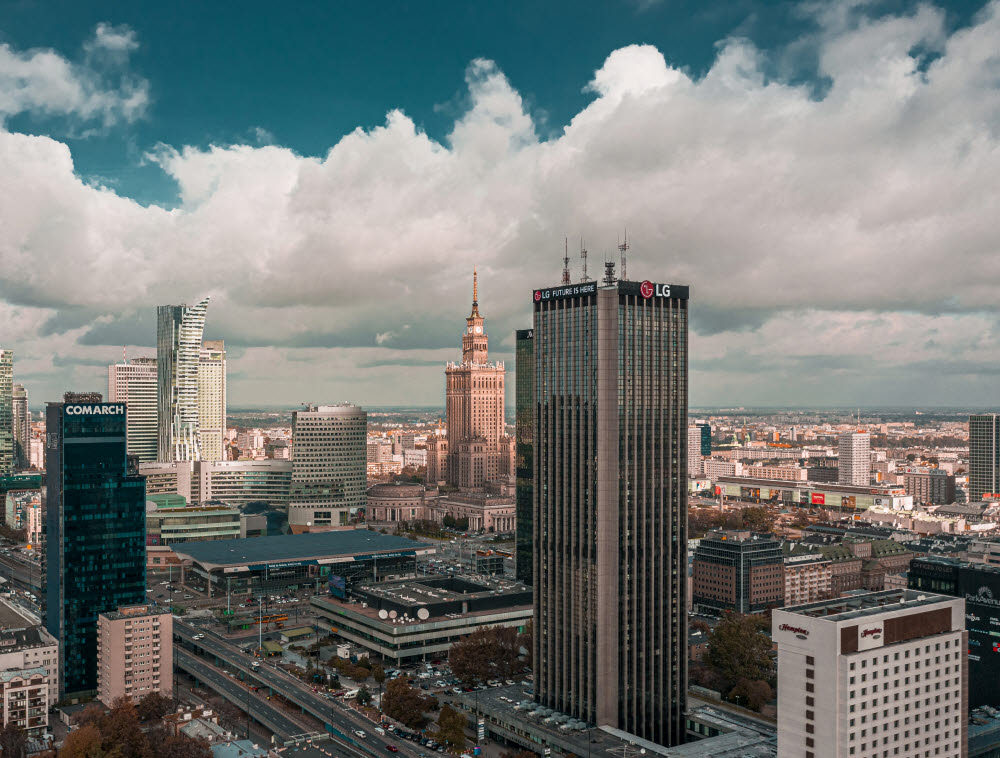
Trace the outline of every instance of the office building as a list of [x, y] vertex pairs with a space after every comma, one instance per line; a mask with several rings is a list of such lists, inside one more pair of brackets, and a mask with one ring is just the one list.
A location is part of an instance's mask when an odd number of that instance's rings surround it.
[[141, 463], [138, 470], [146, 479], [147, 495], [172, 494], [180, 495], [190, 506], [209, 501], [220, 501], [241, 509], [252, 503], [265, 503], [270, 507], [283, 511], [287, 510], [290, 493], [292, 473], [292, 461], [264, 459], [249, 461], [179, 461], [167, 463]]
[[0, 348], [0, 476], [6, 476], [13, 473], [15, 460], [13, 397], [13, 351]]
[[706, 422], [697, 422], [696, 425], [701, 431], [701, 435], [700, 454], [707, 457], [712, 455], [712, 432], [711, 425]]
[[696, 425], [690, 425], [687, 430], [688, 464], [688, 476], [695, 478], [701, 476], [702, 470], [702, 460], [701, 455], [702, 435], [701, 428]]
[[966, 693], [964, 603], [961, 599], [907, 590], [893, 590], [827, 600], [772, 612], [772, 637], [778, 648], [778, 758], [819, 758], [940, 756], [958, 758], [965, 756], [968, 716]]
[[158, 439], [158, 397], [157, 358], [137, 357], [108, 367], [108, 396], [110, 402], [125, 403], [127, 411], [127, 454], [136, 456], [140, 462], [157, 461]]
[[15, 723], [32, 736], [45, 732], [49, 726], [48, 715], [59, 699], [59, 643], [42, 627], [31, 623], [17, 613], [13, 607], [3, 604], [0, 611], [4, 626], [0, 630], [0, 726]]
[[293, 411], [292, 424], [293, 446], [292, 475], [288, 512], [290, 527], [295, 531], [346, 526], [363, 514], [366, 502], [367, 413], [361, 408], [347, 403], [327, 406], [309, 406], [307, 410]]
[[784, 605], [784, 563], [780, 540], [773, 535], [748, 531], [711, 530], [699, 543], [693, 556], [692, 603], [695, 608], [703, 612], [718, 615], [726, 610], [743, 614], [760, 612]]
[[515, 467], [516, 485], [515, 489], [516, 509], [515, 573], [518, 580], [532, 586], [533, 481], [533, 428], [535, 407], [533, 329], [516, 330], [515, 339]]
[[983, 500], [986, 495], [1000, 492], [1000, 433], [1000, 414], [989, 414], [969, 415], [969, 460], [967, 493], [969, 502], [978, 502]]
[[463, 489], [482, 489], [488, 481], [513, 477], [513, 443], [505, 433], [504, 402], [505, 367], [502, 362], [490, 363], [488, 356], [488, 337], [478, 307], [477, 276], [474, 272], [473, 299], [471, 313], [467, 318], [462, 340], [462, 359], [460, 363], [449, 362], [446, 367], [447, 483]]
[[30, 426], [30, 413], [28, 409], [28, 396], [25, 387], [20, 384], [14, 384], [12, 391], [13, 438], [14, 448], [14, 466], [18, 469], [24, 469], [30, 467], [30, 456], [29, 443], [31, 431]]
[[158, 452], [158, 460], [165, 462], [176, 460], [200, 460], [199, 437], [199, 388], [200, 362], [204, 327], [209, 297], [193, 306], [159, 306], [157, 310]]
[[1000, 642], [997, 635], [1000, 628], [1000, 568], [984, 564], [966, 562], [944, 557], [930, 556], [916, 558], [911, 562], [908, 572], [908, 585], [911, 590], [937, 593], [965, 599], [965, 627], [968, 633], [968, 707], [972, 709], [984, 706], [1000, 707], [1000, 691], [996, 688], [1000, 677]]
[[906, 467], [902, 476], [905, 493], [912, 496], [915, 504], [934, 505], [951, 504], [955, 502], [955, 476], [942, 469], [917, 467]]
[[535, 418], [534, 423], [534, 653], [536, 697], [542, 705], [586, 723], [616, 728], [663, 746], [684, 741], [687, 680], [687, 525], [688, 287], [615, 280], [609, 275], [604, 286], [591, 282], [534, 291]]
[[170, 611], [146, 605], [134, 605], [99, 614], [98, 623], [98, 699], [110, 708], [117, 698], [125, 697], [135, 703], [155, 691], [168, 698], [172, 697], [173, 675], [173, 655], [172, 616]]
[[94, 692], [97, 687], [97, 614], [145, 601], [145, 482], [136, 470], [130, 470], [126, 445], [126, 408], [124, 403], [102, 403], [100, 394], [65, 394], [63, 402], [49, 402], [45, 413], [48, 450], [46, 520], [46, 627], [61, 643], [62, 694]]
[[198, 404], [199, 444], [202, 460], [211, 461], [225, 460], [224, 441], [226, 430], [226, 354], [223, 340], [203, 342], [199, 358]]
[[838, 445], [838, 483], [842, 485], [867, 486], [871, 483], [870, 436], [868, 432], [859, 431], [840, 435]]

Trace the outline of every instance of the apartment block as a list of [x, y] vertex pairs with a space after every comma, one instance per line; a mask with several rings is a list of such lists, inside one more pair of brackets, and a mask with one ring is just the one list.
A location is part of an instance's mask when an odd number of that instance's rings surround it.
[[172, 614], [146, 605], [120, 607], [116, 612], [102, 613], [98, 619], [98, 698], [108, 707], [118, 698], [124, 696], [136, 702], [154, 691], [170, 697], [173, 680]]

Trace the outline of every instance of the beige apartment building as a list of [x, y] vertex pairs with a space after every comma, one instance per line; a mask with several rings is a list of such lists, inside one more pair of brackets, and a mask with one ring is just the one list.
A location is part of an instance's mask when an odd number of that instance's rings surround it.
[[59, 657], [58, 642], [41, 625], [22, 628], [0, 629], [0, 710], [1, 724], [15, 723], [31, 735], [45, 731], [48, 726], [48, 711], [59, 700]]
[[146, 605], [120, 607], [118, 611], [100, 614], [98, 620], [98, 699], [109, 707], [118, 697], [127, 696], [134, 702], [155, 691], [169, 697], [171, 693], [173, 674], [172, 617], [170, 613], [157, 610]]
[[805, 554], [785, 557], [784, 562], [784, 578], [785, 586], [784, 605], [788, 607], [817, 601], [832, 597], [832, 581], [833, 573], [832, 562], [821, 554]]

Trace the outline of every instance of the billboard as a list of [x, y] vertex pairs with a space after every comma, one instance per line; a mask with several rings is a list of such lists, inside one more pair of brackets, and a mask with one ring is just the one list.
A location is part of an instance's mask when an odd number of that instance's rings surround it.
[[342, 599], [344, 599], [346, 595], [346, 583], [344, 577], [334, 575], [330, 575], [328, 584], [330, 593], [333, 596]]
[[825, 505], [825, 494], [821, 493], [813, 492], [810, 496], [810, 503], [814, 505]]
[[966, 600], [966, 627], [969, 637], [969, 680], [968, 685], [970, 709], [985, 705], [1000, 705], [1000, 694], [995, 685], [1000, 679], [1000, 653], [994, 644], [1000, 634], [1000, 573], [971, 566], [963, 566], [959, 573], [958, 594]]

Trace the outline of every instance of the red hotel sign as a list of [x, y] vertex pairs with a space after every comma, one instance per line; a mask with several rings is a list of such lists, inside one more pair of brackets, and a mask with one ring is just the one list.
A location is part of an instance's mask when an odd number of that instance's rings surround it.
[[811, 504], [821, 505], [825, 505], [825, 494], [821, 493], [811, 493]]

